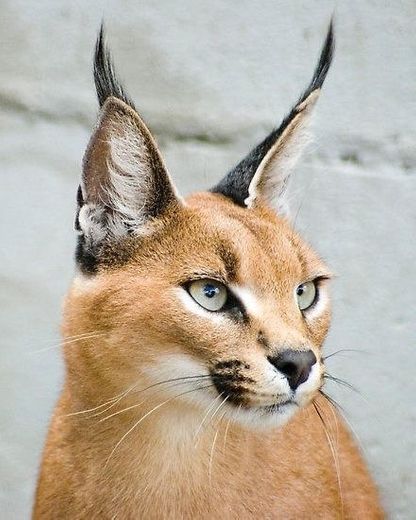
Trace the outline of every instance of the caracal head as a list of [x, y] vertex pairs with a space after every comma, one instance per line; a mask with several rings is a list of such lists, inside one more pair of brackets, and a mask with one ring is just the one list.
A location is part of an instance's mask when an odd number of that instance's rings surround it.
[[74, 388], [89, 395], [144, 391], [163, 402], [180, 403], [202, 415], [208, 406], [221, 408], [221, 414], [238, 423], [252, 427], [277, 426], [288, 420], [295, 411], [311, 402], [321, 387], [323, 379], [322, 344], [329, 328], [328, 268], [291, 227], [285, 200], [287, 181], [304, 143], [310, 117], [331, 61], [333, 49], [333, 37], [331, 24], [312, 82], [280, 126], [274, 130], [209, 192], [194, 194], [184, 200], [177, 192], [152, 135], [117, 81], [101, 33], [97, 43], [95, 63], [95, 80], [101, 108], [98, 121], [85, 154], [75, 226], [79, 236], [76, 256], [78, 272], [67, 300], [64, 324], [64, 335], [85, 334], [86, 345], [66, 348], [66, 356]]

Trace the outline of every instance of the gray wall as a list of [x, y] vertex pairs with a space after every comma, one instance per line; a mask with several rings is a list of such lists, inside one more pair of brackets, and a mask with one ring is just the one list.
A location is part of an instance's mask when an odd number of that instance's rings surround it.
[[[97, 111], [91, 76], [91, 53], [99, 22], [105, 16], [117, 66], [140, 110], [157, 136], [174, 177], [184, 192], [209, 186], [285, 114], [309, 79], [335, 2], [331, 1], [255, 1], [186, 0], [153, 2], [126, 0], [111, 4], [95, 1], [35, 0], [0, 0], [0, 83], [1, 245], [0, 508], [2, 519], [28, 518], [40, 453], [49, 417], [64, 374], [58, 350], [60, 303], [73, 273], [73, 211], [81, 158]], [[362, 395], [335, 386], [328, 389], [342, 403], [381, 489], [384, 504], [391, 518], [415, 518], [416, 500], [415, 381], [416, 355], [414, 315], [416, 292], [415, 260], [416, 204], [416, 47], [416, 1], [340, 0], [337, 4], [337, 53], [315, 116], [315, 142], [298, 167], [293, 185], [296, 224], [338, 274], [333, 291], [335, 306], [333, 329], [325, 348], [328, 353], [341, 348], [357, 349], [328, 359], [330, 371], [356, 385]]]

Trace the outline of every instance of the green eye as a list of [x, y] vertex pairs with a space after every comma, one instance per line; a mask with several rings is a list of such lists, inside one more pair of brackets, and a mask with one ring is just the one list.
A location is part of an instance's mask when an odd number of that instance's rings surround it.
[[312, 306], [316, 299], [317, 295], [317, 290], [316, 285], [314, 281], [310, 281], [302, 284], [297, 287], [296, 292], [296, 296], [298, 305], [300, 310], [303, 311], [307, 309]]
[[196, 302], [204, 308], [210, 311], [218, 311], [222, 309], [226, 302], [228, 297], [228, 292], [226, 287], [218, 281], [210, 279], [202, 279], [191, 282], [188, 287], [188, 292]]

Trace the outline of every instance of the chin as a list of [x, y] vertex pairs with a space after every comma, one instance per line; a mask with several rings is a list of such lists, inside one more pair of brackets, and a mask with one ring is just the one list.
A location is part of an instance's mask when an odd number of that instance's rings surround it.
[[241, 406], [228, 405], [227, 410], [225, 415], [229, 417], [235, 423], [243, 427], [255, 430], [265, 430], [277, 428], [284, 426], [300, 409], [298, 404], [292, 400], [286, 403], [279, 405], [257, 406]]

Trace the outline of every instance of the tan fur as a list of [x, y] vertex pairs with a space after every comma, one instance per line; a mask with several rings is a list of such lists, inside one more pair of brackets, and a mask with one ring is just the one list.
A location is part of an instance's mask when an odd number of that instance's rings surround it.
[[[264, 357], [288, 345], [298, 349], [307, 343], [321, 360], [321, 347], [329, 326], [329, 304], [320, 315], [306, 321], [296, 307], [293, 294], [294, 288], [304, 281], [329, 272], [326, 267], [283, 218], [258, 203], [254, 209], [241, 208], [219, 195], [200, 194], [190, 197], [182, 208], [168, 211], [159, 230], [138, 240], [128, 237], [118, 243], [113, 261], [110, 250], [106, 265], [93, 277], [78, 276], [66, 300], [62, 330], [64, 338], [92, 333], [64, 347], [66, 376], [63, 392], [54, 413], [43, 458], [34, 511], [34, 519], [129, 519], [260, 518], [275, 519], [324, 518], [376, 519], [383, 517], [375, 488], [359, 452], [337, 411], [313, 389], [297, 413], [284, 426], [275, 428], [247, 427], [232, 419], [232, 412], [222, 418], [222, 413], [233, 406], [225, 403], [212, 420], [212, 412], [221, 404], [213, 387], [176, 397], [194, 387], [190, 382], [167, 385], [157, 383], [169, 377], [169, 367], [181, 356], [207, 367], [211, 362], [237, 358], [247, 362], [246, 372], [252, 377], [250, 400], [268, 402], [270, 397], [255, 390], [263, 384], [261, 367]], [[190, 312], [179, 299], [180, 285], [196, 272], [214, 273], [228, 283], [250, 289], [261, 306], [261, 312], [244, 324], [225, 319], [216, 321]], [[237, 259], [233, 281], [227, 279], [224, 250]], [[211, 410], [201, 427], [207, 408], [195, 395], [204, 394]], [[114, 448], [128, 431], [144, 416], [143, 420]], [[316, 401], [323, 423], [311, 402]], [[259, 341], [259, 332], [268, 339], [266, 343]]]
[[[77, 262], [80, 269], [66, 300], [62, 329], [66, 372], [64, 387], [53, 417], [43, 457], [33, 519], [263, 519], [378, 519], [383, 517], [375, 487], [343, 421], [321, 390], [325, 372], [321, 351], [330, 323], [329, 270], [280, 213], [289, 172], [299, 154], [310, 115], [331, 62], [333, 50], [333, 31], [331, 23], [312, 82], [283, 123], [213, 189], [215, 193], [196, 194], [183, 201], [178, 195], [151, 134], [115, 80], [101, 30], [97, 44], [95, 65], [97, 93], [102, 106], [100, 117], [86, 152], [75, 225], [79, 234]], [[217, 291], [228, 296], [228, 304], [209, 311], [194, 294], [195, 285], [208, 291], [205, 279], [215, 280]], [[299, 289], [319, 287], [319, 295], [309, 307], [299, 303]]]

